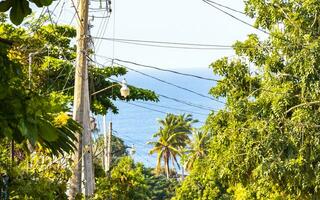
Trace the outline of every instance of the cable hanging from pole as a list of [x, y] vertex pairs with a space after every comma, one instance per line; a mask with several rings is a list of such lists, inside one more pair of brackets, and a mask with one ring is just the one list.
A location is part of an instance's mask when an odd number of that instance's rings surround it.
[[233, 15], [218, 7], [214, 5], [210, 1], [206, 0], [201, 0], [205, 3], [216, 9], [225, 14], [229, 16], [242, 23], [247, 25], [268, 35], [270, 35], [270, 33], [269, 32], [262, 29], [258, 28], [251, 24]]
[[208, 114], [196, 112], [182, 109], [172, 107], [166, 106], [155, 104], [150, 103], [146, 102], [136, 102], [138, 103], [152, 106], [157, 107], [164, 108], [172, 110], [182, 111], [182, 112], [194, 114], [198, 115], [207, 116]]
[[175, 84], [161, 79], [151, 75], [145, 73], [134, 69], [120, 64], [118, 63], [115, 64], [119, 64], [118, 65], [135, 72], [148, 77], [158, 81], [172, 86], [189, 92], [202, 97], [205, 98], [215, 101], [222, 104], [226, 104], [225, 103], [221, 101], [216, 99], [209, 96], [207, 96], [192, 90]]
[[164, 41], [146, 40], [131, 39], [123, 38], [115, 38], [101, 37], [97, 37], [93, 36], [94, 39], [108, 40], [111, 41], [120, 42], [124, 42], [143, 43], [157, 44], [166, 45], [176, 45], [185, 46], [204, 47], [208, 47], [225, 48], [233, 48], [233, 46], [231, 45], [210, 44], [196, 43], [175, 42]]
[[[190, 106], [196, 108], [208, 111], [215, 111], [215, 109], [210, 107], [199, 104], [197, 104], [190, 102], [182, 100], [177, 99], [173, 97], [169, 97], [169, 96], [157, 93], [155, 93], [159, 96], [163, 98], [165, 98], [176, 102]], [[115, 82], [120, 83], [121, 83], [121, 82], [115, 79], [109, 77], [108, 79]], [[135, 86], [129, 85], [127, 85], [133, 87]]]
[[222, 7], [237, 13], [244, 15], [245, 15], [247, 14], [243, 12], [230, 7], [222, 4], [220, 3], [218, 3], [214, 1], [210, 0], [205, 0], [207, 1], [218, 6]]
[[[213, 81], [215, 82], [219, 82], [219, 80], [211, 78], [203, 77], [198, 75], [187, 73], [185, 73], [173, 70], [165, 69], [149, 65], [141, 64], [131, 61], [124, 60], [116, 58], [115, 59], [116, 61], [125, 63], [135, 65], [141, 67], [143, 67], [157, 70], [162, 71], [168, 72], [184, 76], [187, 76], [203, 80]], [[98, 55], [96, 55], [99, 57], [102, 57]]]

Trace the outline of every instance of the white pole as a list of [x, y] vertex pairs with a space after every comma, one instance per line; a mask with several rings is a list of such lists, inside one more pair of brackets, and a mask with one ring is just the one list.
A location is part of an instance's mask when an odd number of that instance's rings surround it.
[[82, 178], [82, 160], [84, 164], [84, 178], [83, 182], [85, 186], [85, 194], [86, 198], [90, 198], [93, 194], [94, 188], [94, 183], [92, 159], [92, 154], [90, 122], [90, 112], [88, 78], [87, 57], [88, 29], [88, 0], [78, 0], [77, 19], [78, 19], [77, 34], [77, 52], [75, 75], [74, 95], [73, 114], [73, 119], [80, 123], [83, 128], [82, 133], [82, 137], [80, 133], [77, 135], [78, 143], [76, 144], [77, 148], [75, 153], [73, 156], [74, 165], [72, 171], [72, 176], [70, 180], [70, 188], [69, 199], [75, 199], [76, 195], [82, 192], [81, 188]]
[[112, 122], [110, 122], [109, 125], [109, 129], [107, 139], [107, 161], [106, 170], [108, 174], [110, 172], [111, 162], [111, 154], [112, 148], [111, 148], [112, 132]]
[[108, 141], [107, 130], [106, 119], [106, 115], [104, 115], [103, 118], [103, 132], [104, 140], [103, 151], [102, 162], [104, 171], [107, 172], [106, 168], [107, 164], [107, 151]]

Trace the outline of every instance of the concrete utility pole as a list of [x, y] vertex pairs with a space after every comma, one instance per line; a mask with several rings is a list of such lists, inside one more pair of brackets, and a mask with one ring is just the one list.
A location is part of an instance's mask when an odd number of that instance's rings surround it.
[[111, 163], [112, 157], [111, 159], [111, 154], [112, 148], [111, 148], [112, 132], [112, 122], [110, 122], [109, 125], [109, 129], [108, 134], [106, 133], [107, 146], [106, 157], [106, 173], [110, 173]]
[[73, 119], [80, 123], [83, 127], [82, 134], [79, 132], [77, 136], [78, 142], [76, 145], [77, 148], [73, 157], [74, 165], [72, 171], [72, 176], [70, 180], [70, 184], [69, 199], [75, 199], [76, 195], [82, 192], [81, 188], [82, 182], [82, 163], [83, 161], [84, 171], [83, 181], [85, 189], [85, 194], [86, 198], [87, 198], [93, 195], [94, 187], [94, 183], [92, 159], [91, 133], [90, 126], [90, 106], [89, 97], [88, 76], [87, 57], [88, 31], [88, 0], [78, 0], [78, 5], [77, 14], [78, 18], [77, 35], [77, 53], [75, 75], [74, 95], [73, 114]]
[[107, 147], [107, 143], [108, 145], [107, 138], [107, 130], [106, 119], [106, 115], [104, 115], [103, 118], [103, 129], [104, 139], [104, 143], [102, 153], [102, 163], [104, 171], [106, 171], [106, 166], [107, 160], [106, 162], [107, 153], [106, 155]]

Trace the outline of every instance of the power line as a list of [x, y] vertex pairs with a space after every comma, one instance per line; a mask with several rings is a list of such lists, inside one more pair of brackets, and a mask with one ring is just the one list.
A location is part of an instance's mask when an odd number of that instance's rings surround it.
[[[66, 3], [66, 1], [64, 0], [63, 4], [62, 4], [60, 12], [57, 18], [57, 23], [59, 21], [61, 16], [64, 9], [64, 7]], [[53, 10], [53, 12], [54, 12], [54, 11]]]
[[[139, 71], [125, 66], [118, 63], [115, 64], [119, 64], [117, 65], [121, 66], [135, 72], [143, 75], [154, 79], [164, 83], [175, 87], [189, 92], [195, 94], [204, 98], [206, 98], [217, 102], [222, 104], [226, 104], [225, 103], [221, 101], [208, 96], [202, 94], [189, 89], [166, 81], [150, 75]], [[101, 64], [93, 60], [89, 57], [88, 57], [91, 61], [99, 65], [101, 65]]]
[[[110, 18], [110, 16], [107, 11], [104, 11], [103, 15], [106, 15], [106, 19], [105, 17], [100, 24], [99, 28], [98, 29], [98, 35], [103, 36], [105, 33], [108, 27], [109, 22]], [[97, 51], [100, 48], [102, 41], [98, 41], [97, 44]], [[94, 39], [92, 36], [91, 37]]]
[[270, 35], [270, 33], [262, 29], [258, 28], [247, 22], [229, 13], [214, 5], [209, 1], [207, 0], [202, 0], [202, 1], [216, 9], [225, 14], [231, 17], [240, 22], [249, 26], [262, 32], [266, 34]]
[[176, 46], [160, 45], [151, 44], [143, 43], [130, 42], [118, 41], [114, 41], [117, 42], [127, 44], [142, 46], [154, 47], [163, 48], [179, 49], [190, 50], [230, 50], [228, 51], [233, 50], [232, 48], [228, 47], [194, 47], [180, 46]]
[[[168, 112], [166, 112], [159, 110], [143, 106], [139, 105], [129, 102], [122, 101], [124, 102], [131, 105], [142, 108], [148, 110], [164, 114], [168, 114]], [[198, 121], [198, 123], [200, 123], [204, 124], [206, 122]]]
[[183, 104], [193, 107], [204, 110], [209, 111], [214, 111], [214, 109], [209, 107], [198, 104], [195, 104], [191, 102], [186, 102], [188, 101], [181, 100], [171, 97], [161, 94], [158, 93], [159, 96], [173, 101]]
[[[143, 142], [143, 140], [139, 140], [131, 137], [127, 135], [121, 134], [117, 131], [116, 130], [112, 130], [114, 135], [118, 137], [123, 138], [123, 139], [134, 143], [139, 144], [142, 146], [146, 146], [145, 147], [149, 146], [148, 144]], [[125, 138], [127, 139], [124, 139]]]
[[122, 101], [124, 102], [131, 105], [145, 109], [156, 112], [164, 114], [167, 114], [167, 112], [162, 111], [155, 109], [150, 108], [143, 106], [128, 102]]
[[211, 0], [205, 0], [211, 3], [219, 6], [225, 8], [234, 12], [235, 12], [239, 13], [245, 15], [247, 14], [243, 12], [235, 9], [222, 4], [215, 2]]
[[[187, 105], [193, 107], [204, 110], [209, 111], [215, 111], [215, 109], [205, 106], [198, 104], [194, 104], [196, 103], [189, 102], [182, 100], [177, 99], [172, 97], [169, 97], [165, 95], [157, 93], [158, 96], [174, 101], [179, 103]], [[109, 77], [108, 79], [115, 82], [120, 83], [122, 82], [115, 79]], [[93, 62], [94, 62], [99, 65], [102, 65], [94, 61], [90, 58], [89, 59]], [[128, 86], [135, 87], [133, 86], [128, 84]]]
[[105, 19], [110, 17], [108, 16], [96, 16], [92, 15], [91, 17], [95, 19], [95, 18], [100, 19]]
[[143, 104], [157, 107], [170, 109], [175, 110], [182, 111], [188, 113], [201, 115], [206, 116], [208, 116], [208, 114], [196, 112], [182, 109], [172, 107], [160, 105], [150, 103], [146, 102], [137, 102]]
[[74, 0], [71, 0], [73, 6], [72, 6], [74, 9], [80, 24], [81, 24], [82, 27], [84, 25], [81, 23], [81, 19], [77, 8], [79, 7], [76, 7]]
[[175, 84], [161, 79], [151, 75], [145, 73], [131, 68], [120, 64], [119, 63], [115, 63], [126, 68], [130, 70], [140, 74], [148, 77], [158, 81], [164, 83], [168, 85], [173, 86], [182, 90], [184, 90], [197, 95], [202, 97], [205, 98], [215, 101], [219, 103], [223, 104], [225, 103], [221, 101], [208, 96], [202, 94], [192, 90]]
[[212, 47], [229, 48], [233, 48], [233, 46], [231, 45], [210, 44], [193, 43], [175, 42], [162, 41], [148, 40], [129, 39], [121, 38], [116, 38], [98, 37], [92, 37], [96, 39], [97, 39], [113, 41], [120, 42], [127, 42], [144, 43], [159, 44], [172, 45], [189, 46], [206, 47]]
[[[156, 70], [168, 72], [180, 75], [187, 76], [204, 80], [215, 81], [215, 82], [219, 82], [219, 80], [211, 78], [204, 77], [192, 74], [186, 73], [181, 72], [172, 70], [166, 69], [161, 68], [149, 65], [141, 64], [135, 62], [119, 59], [115, 58], [114, 60], [121, 62], [138, 66], [143, 67], [154, 69]], [[96, 56], [102, 57], [104, 56], [100, 56], [98, 55]]]

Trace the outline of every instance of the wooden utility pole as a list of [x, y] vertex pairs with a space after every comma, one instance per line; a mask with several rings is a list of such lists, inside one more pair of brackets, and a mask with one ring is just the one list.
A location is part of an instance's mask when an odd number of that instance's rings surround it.
[[[72, 171], [72, 176], [70, 180], [70, 184], [69, 199], [75, 199], [76, 195], [82, 192], [81, 187], [83, 181], [85, 189], [85, 194], [86, 198], [93, 195], [94, 187], [94, 183], [92, 159], [91, 133], [90, 126], [90, 105], [89, 98], [88, 75], [87, 59], [88, 29], [88, 0], [78, 0], [77, 19], [78, 19], [77, 34], [77, 53], [75, 75], [74, 95], [73, 114], [73, 119], [77, 121], [83, 128], [82, 133], [78, 133], [77, 137], [78, 141], [76, 145], [77, 148], [73, 156], [74, 165]], [[84, 167], [83, 180], [82, 179], [82, 162]]]
[[110, 122], [109, 125], [109, 129], [108, 134], [106, 133], [107, 146], [106, 157], [106, 172], [109, 173], [110, 173], [111, 163], [112, 157], [111, 159], [112, 154], [111, 156], [112, 147], [111, 149], [112, 132], [112, 122]]

